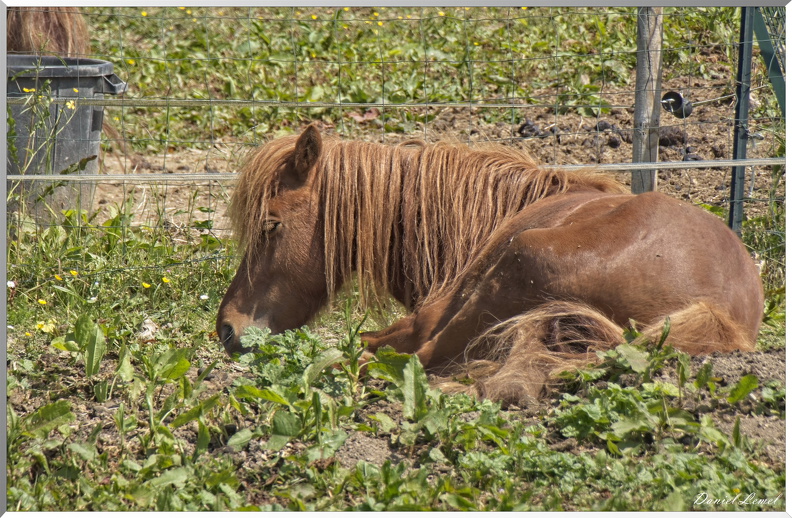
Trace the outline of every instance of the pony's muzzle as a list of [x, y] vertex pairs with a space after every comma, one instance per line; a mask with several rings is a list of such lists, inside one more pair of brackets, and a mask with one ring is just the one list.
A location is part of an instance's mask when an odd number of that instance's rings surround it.
[[232, 325], [226, 321], [222, 323], [218, 323], [217, 333], [219, 338], [227, 353], [231, 355], [239, 353], [240, 354], [248, 352], [248, 349], [243, 347], [239, 338]]

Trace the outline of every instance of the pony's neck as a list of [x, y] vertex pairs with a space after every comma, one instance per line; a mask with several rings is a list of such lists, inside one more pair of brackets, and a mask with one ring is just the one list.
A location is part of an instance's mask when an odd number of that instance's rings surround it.
[[341, 283], [357, 272], [362, 294], [387, 291], [409, 307], [442, 290], [466, 267], [486, 240], [506, 221], [537, 200], [566, 191], [575, 184], [587, 185], [581, 178], [557, 170], [541, 169], [523, 152], [503, 147], [476, 149], [451, 144], [433, 144], [420, 147], [393, 146], [353, 141], [337, 141], [325, 150], [324, 164], [325, 234], [328, 272], [336, 272]]

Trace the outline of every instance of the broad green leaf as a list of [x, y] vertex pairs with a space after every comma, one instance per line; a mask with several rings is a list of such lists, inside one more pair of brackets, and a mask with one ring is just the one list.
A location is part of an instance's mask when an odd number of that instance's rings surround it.
[[121, 462], [121, 466], [122, 466], [134, 472], [138, 472], [142, 469], [143, 469], [141, 465], [134, 461], [129, 459], [126, 459]]
[[91, 377], [98, 373], [101, 361], [106, 351], [105, 337], [100, 327], [94, 323], [88, 315], [84, 314], [79, 317], [75, 324], [74, 336], [81, 349], [85, 354], [85, 364], [86, 376]]
[[190, 363], [186, 356], [190, 353], [187, 349], [172, 349], [157, 357], [156, 364], [156, 374], [158, 378], [163, 377], [167, 379], [176, 380], [185, 374], [190, 369]]
[[179, 467], [167, 471], [160, 476], [149, 481], [149, 483], [152, 487], [159, 488], [171, 485], [178, 487], [181, 487], [188, 479], [192, 474], [192, 470], [186, 467]]
[[391, 347], [385, 347], [378, 350], [375, 355], [376, 360], [368, 364], [368, 374], [372, 377], [395, 383], [398, 387], [403, 383], [404, 377], [404, 370], [410, 358], [410, 355], [395, 352]]
[[134, 375], [134, 369], [132, 366], [129, 355], [128, 354], [123, 356], [118, 365], [116, 372], [122, 381], [131, 381]]
[[330, 449], [334, 452], [343, 445], [348, 437], [348, 433], [341, 429], [339, 429], [334, 431], [322, 433], [322, 444]]
[[325, 369], [334, 364], [339, 362], [343, 357], [343, 353], [337, 349], [333, 348], [322, 352], [319, 356], [304, 372], [303, 379], [306, 386], [310, 386], [321, 374]]
[[758, 378], [752, 374], [744, 376], [730, 392], [727, 401], [732, 404], [736, 403], [744, 399], [755, 389], [759, 386]]
[[216, 405], [221, 395], [217, 394], [199, 403], [189, 410], [181, 414], [170, 423], [171, 428], [177, 428], [197, 419], [206, 411]]
[[645, 431], [649, 429], [649, 425], [646, 421], [635, 419], [624, 419], [613, 423], [611, 428], [615, 436], [620, 439], [627, 437], [630, 433], [638, 431]]
[[267, 442], [264, 447], [265, 449], [277, 451], [282, 449], [292, 438], [292, 437], [280, 435], [273, 435]]
[[270, 389], [262, 389], [249, 385], [241, 385], [235, 390], [235, 395], [237, 398], [258, 399], [262, 399], [287, 406], [290, 406], [289, 401], [281, 395]]
[[70, 450], [80, 456], [83, 460], [87, 461], [91, 461], [95, 459], [97, 455], [96, 447], [92, 444], [86, 443], [71, 443], [66, 447]]
[[648, 355], [647, 351], [643, 351], [632, 345], [628, 344], [623, 344], [615, 348], [622, 356], [634, 372], [641, 374], [649, 367]]
[[476, 510], [477, 508], [476, 504], [472, 501], [462, 496], [457, 494], [449, 493], [441, 496], [441, 500], [445, 501], [449, 505], [453, 508], [459, 510]]
[[290, 437], [295, 437], [301, 432], [301, 424], [299, 418], [293, 414], [283, 411], [278, 411], [273, 415], [272, 422], [272, 431], [273, 435], [280, 435]]
[[668, 382], [653, 382], [641, 384], [643, 388], [648, 391], [657, 391], [667, 396], [675, 397], [679, 397], [679, 390], [678, 386]]
[[430, 459], [435, 462], [444, 463], [450, 463], [446, 457], [443, 453], [440, 448], [436, 447], [430, 450], [429, 455]]
[[729, 443], [727, 435], [722, 432], [715, 424], [711, 416], [707, 414], [702, 416], [699, 431], [699, 435], [704, 441], [717, 444], [725, 444]]
[[227, 444], [232, 447], [235, 451], [239, 451], [245, 447], [253, 437], [253, 432], [249, 429], [245, 428], [245, 429], [240, 430], [231, 437], [229, 439]]
[[56, 348], [60, 350], [72, 352], [80, 352], [80, 346], [76, 342], [71, 340], [67, 340], [65, 336], [58, 336], [52, 340], [51, 345]]
[[23, 424], [25, 434], [34, 437], [45, 438], [54, 429], [64, 424], [72, 422], [75, 418], [71, 410], [69, 401], [65, 400], [60, 400], [38, 409], [26, 417]]
[[198, 434], [196, 442], [196, 454], [201, 453], [207, 451], [210, 441], [211, 437], [208, 428], [200, 418], [198, 424]]
[[424, 369], [417, 357], [418, 356], [412, 355], [403, 370], [404, 378], [404, 382], [401, 388], [404, 396], [404, 416], [408, 419], [417, 421], [423, 418], [427, 413], [427, 408], [426, 393], [428, 389], [428, 381]]
[[387, 434], [397, 426], [393, 419], [383, 413], [379, 412], [374, 415], [369, 417], [373, 420], [379, 422], [380, 430]]

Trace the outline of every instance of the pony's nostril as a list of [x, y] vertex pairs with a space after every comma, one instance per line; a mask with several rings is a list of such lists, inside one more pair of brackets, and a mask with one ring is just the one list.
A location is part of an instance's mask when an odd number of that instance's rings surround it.
[[222, 343], [226, 348], [230, 346], [234, 338], [234, 329], [230, 324], [226, 323], [221, 326], [219, 337]]

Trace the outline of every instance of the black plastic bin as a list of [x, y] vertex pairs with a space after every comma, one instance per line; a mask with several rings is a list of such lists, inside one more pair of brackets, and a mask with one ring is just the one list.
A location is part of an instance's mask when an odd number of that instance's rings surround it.
[[[98, 172], [98, 162], [104, 110], [102, 106], [82, 105], [80, 99], [101, 99], [106, 94], [121, 94], [128, 86], [113, 73], [113, 64], [102, 60], [79, 58], [63, 58], [54, 56], [17, 55], [7, 55], [7, 94], [9, 98], [26, 97], [26, 104], [9, 104], [7, 174], [94, 174]], [[68, 182], [54, 189], [52, 182], [26, 182], [16, 187], [17, 201], [21, 201], [23, 192], [27, 202], [45, 202], [56, 215], [62, 210], [77, 207], [76, 198], [80, 198], [80, 206], [84, 209], [89, 207], [93, 190], [89, 184]], [[67, 102], [48, 102], [55, 99], [68, 99]], [[34, 211], [38, 214], [43, 213], [40, 207]]]

